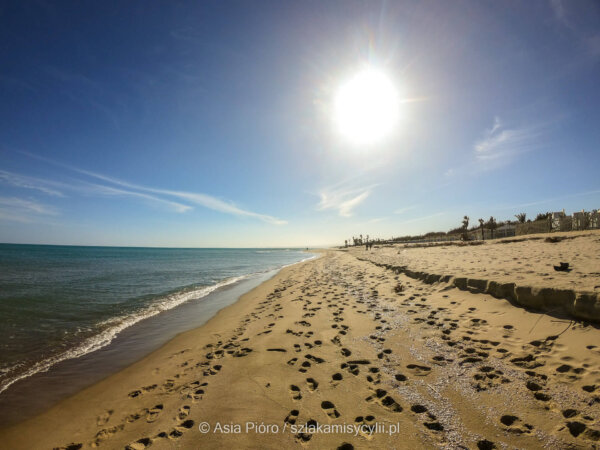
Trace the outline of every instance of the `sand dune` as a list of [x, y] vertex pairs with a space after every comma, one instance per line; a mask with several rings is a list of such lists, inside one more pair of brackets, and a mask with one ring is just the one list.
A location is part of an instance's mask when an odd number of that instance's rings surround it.
[[[1, 432], [0, 439], [10, 448], [334, 448], [567, 448], [591, 448], [600, 443], [600, 329], [584, 323], [558, 320], [549, 315], [528, 311], [486, 294], [463, 291], [447, 283], [425, 283], [339, 251], [328, 251], [319, 259], [290, 267], [225, 309], [203, 327], [181, 335], [140, 362], [65, 401], [40, 416]], [[271, 426], [271, 432], [246, 431], [247, 424]], [[214, 431], [225, 425], [242, 427], [240, 434]], [[200, 432], [206, 421], [211, 431]], [[332, 426], [346, 425], [346, 433]]]

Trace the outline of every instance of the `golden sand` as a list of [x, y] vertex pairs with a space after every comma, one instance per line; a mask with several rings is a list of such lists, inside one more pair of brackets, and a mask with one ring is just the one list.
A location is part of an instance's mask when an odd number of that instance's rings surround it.
[[[317, 259], [289, 267], [220, 312], [204, 326], [181, 335], [137, 363], [55, 406], [44, 414], [0, 432], [2, 447], [31, 449], [76, 446], [84, 448], [333, 448], [504, 448], [591, 448], [600, 444], [600, 329], [585, 322], [574, 322], [514, 306], [508, 301], [479, 292], [458, 289], [450, 282], [426, 283], [364, 259], [365, 253], [356, 249], [351, 252], [330, 250]], [[398, 249], [372, 249], [370, 259], [396, 257]], [[470, 256], [489, 249], [457, 249]], [[460, 260], [440, 262], [460, 268]], [[203, 433], [198, 428], [208, 422], [211, 431]], [[581, 269], [579, 261], [571, 258], [576, 269]], [[313, 429], [295, 429], [310, 423]], [[503, 265], [499, 272], [513, 273]], [[475, 270], [477, 263], [464, 270]]]

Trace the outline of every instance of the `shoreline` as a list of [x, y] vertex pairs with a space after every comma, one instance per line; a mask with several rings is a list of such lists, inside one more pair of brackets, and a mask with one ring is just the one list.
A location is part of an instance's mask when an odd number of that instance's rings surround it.
[[[178, 335], [201, 327], [210, 320], [223, 308], [235, 303], [241, 297], [265, 281], [277, 275], [281, 269], [319, 257], [315, 254], [295, 263], [288, 264], [275, 269], [235, 277], [233, 282], [224, 280], [206, 288], [209, 292], [200, 298], [178, 304], [174, 307], [142, 319], [118, 332], [108, 343], [85, 353], [72, 357], [67, 357], [53, 363], [46, 369], [27, 374], [12, 381], [0, 394], [0, 430], [10, 427], [43, 413], [62, 401], [95, 384], [157, 351]], [[41, 389], [49, 392], [39, 395]], [[66, 385], [62, 382], [66, 379], [70, 382]], [[31, 394], [35, 392], [39, 392], [35, 397]]]
[[[589, 446], [600, 441], [596, 399], [600, 382], [600, 349], [593, 344], [600, 339], [599, 328], [553, 321], [550, 316], [514, 307], [507, 301], [482, 293], [462, 291], [446, 283], [429, 284], [389, 271], [341, 251], [328, 250], [319, 258], [289, 266], [224, 308], [202, 326], [179, 335], [143, 359], [80, 392], [34, 418], [0, 431], [0, 439], [11, 448], [155, 448], [240, 447], [271, 447], [384, 448], [492, 447], [563, 448], [567, 445]], [[218, 433], [215, 424], [262, 423], [287, 429], [286, 433]], [[359, 424], [362, 431], [355, 433], [296, 431], [295, 426]], [[206, 421], [213, 431], [204, 434], [197, 428]], [[395, 423], [400, 431], [389, 433]]]

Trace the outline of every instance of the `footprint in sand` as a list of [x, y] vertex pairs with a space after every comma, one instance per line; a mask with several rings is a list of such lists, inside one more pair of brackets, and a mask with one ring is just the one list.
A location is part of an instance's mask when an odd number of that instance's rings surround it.
[[417, 376], [425, 376], [429, 375], [431, 371], [431, 367], [415, 364], [409, 364], [405, 367], [414, 375]]
[[309, 368], [311, 367], [311, 363], [308, 361], [304, 361], [301, 366], [298, 370], [302, 373], [306, 373], [308, 369]]
[[97, 418], [97, 424], [98, 426], [102, 426], [106, 424], [110, 419], [110, 418], [114, 411], [112, 410], [108, 410]]
[[341, 373], [334, 373], [332, 376], [332, 382], [331, 382], [333, 386], [337, 386], [339, 383], [339, 382], [343, 380], [343, 377]]
[[133, 443], [130, 444], [125, 447], [125, 450], [140, 450], [144, 449], [148, 447], [152, 444], [152, 440], [148, 437], [144, 437], [144, 438], [139, 439]]
[[367, 402], [376, 401], [382, 406], [389, 410], [393, 412], [402, 412], [403, 409], [391, 396], [387, 395], [387, 391], [380, 389], [376, 389], [374, 393], [365, 399]]
[[493, 442], [486, 439], [477, 442], [477, 446], [478, 450], [493, 450], [497, 448], [497, 447]]
[[290, 394], [291, 394], [293, 399], [296, 400], [298, 400], [302, 399], [301, 391], [299, 387], [295, 385], [290, 385]]
[[322, 358], [314, 356], [310, 354], [307, 354], [306, 353], [305, 358], [314, 362], [317, 364], [320, 364], [325, 362], [326, 361]]
[[194, 426], [194, 421], [190, 419], [189, 419], [182, 422], [175, 427], [169, 434], [169, 438], [172, 439], [177, 439], [181, 437], [185, 431], [189, 430], [190, 429]]
[[314, 378], [307, 378], [306, 380], [308, 387], [310, 391], [314, 391], [318, 388], [319, 384]]
[[119, 424], [121, 425], [114, 426], [110, 428], [104, 429], [100, 431], [96, 434], [94, 442], [90, 445], [93, 447], [98, 447], [103, 441], [110, 438], [117, 433], [124, 429], [124, 424]]
[[286, 417], [284, 420], [285, 423], [289, 423], [290, 425], [294, 425], [296, 422], [299, 415], [299, 411], [297, 410], [292, 410]]
[[505, 377], [503, 372], [490, 366], [483, 366], [478, 369], [478, 371], [472, 376], [475, 381], [473, 385], [476, 391], [480, 392], [496, 386], [501, 383], [510, 383], [511, 381], [509, 378]]
[[156, 383], [152, 385], [146, 386], [134, 391], [131, 392], [127, 395], [131, 398], [136, 398], [144, 394], [144, 393], [152, 391], [157, 388], [157, 387]]
[[417, 414], [419, 414], [427, 412], [428, 408], [423, 405], [417, 404], [415, 404], [411, 406], [411, 411]]
[[191, 399], [195, 401], [201, 400], [203, 395], [205, 392], [204, 388], [209, 384], [207, 382], [193, 381], [195, 382], [188, 383], [182, 387], [180, 391], [182, 398], [187, 399]]
[[[296, 441], [300, 443], [307, 443], [312, 437], [312, 433], [308, 433], [300, 432], [302, 433], [298, 433], [295, 437]], [[313, 419], [309, 419], [306, 423], [305, 425], [307, 429], [313, 429], [317, 427], [318, 423]]]
[[340, 417], [340, 413], [335, 409], [335, 405], [332, 402], [328, 401], [324, 401], [321, 403], [321, 407], [330, 418], [335, 418], [333, 419]]
[[359, 433], [364, 437], [370, 440], [373, 436], [373, 432], [376, 430], [375, 416], [369, 415], [365, 416], [357, 416], [355, 419], [355, 425], [359, 427]]
[[159, 416], [163, 409], [163, 405], [161, 404], [159, 404], [155, 406], [147, 411], [146, 416], [146, 420], [149, 424], [157, 420]]
[[506, 427], [505, 430], [511, 433], [520, 434], [526, 433], [530, 433], [534, 426], [527, 424], [521, 424], [521, 420], [518, 416], [507, 414], [509, 415], [504, 415], [500, 418], [500, 422]]
[[203, 375], [206, 376], [210, 376], [215, 375], [221, 370], [222, 366], [220, 365], [215, 365], [211, 367], [206, 368], [208, 369], [203, 370]]
[[186, 418], [189, 414], [191, 409], [190, 406], [185, 405], [179, 409], [177, 417], [180, 420], [182, 420]]

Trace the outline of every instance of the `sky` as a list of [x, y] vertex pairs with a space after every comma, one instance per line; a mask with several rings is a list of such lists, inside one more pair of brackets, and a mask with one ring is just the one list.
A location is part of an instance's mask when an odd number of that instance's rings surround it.
[[[460, 227], [462, 217], [513, 219], [515, 214], [600, 209], [600, 3], [594, 0], [468, 1], [279, 1], [128, 2], [114, 1], [92, 2], [8, 1], [0, 6], [0, 242], [83, 245], [198, 247], [268, 247], [341, 245], [345, 239], [361, 234], [384, 238]], [[385, 74], [398, 94], [398, 118], [386, 139], [358, 145], [341, 136], [334, 117], [335, 97], [344, 81], [368, 67]]]

